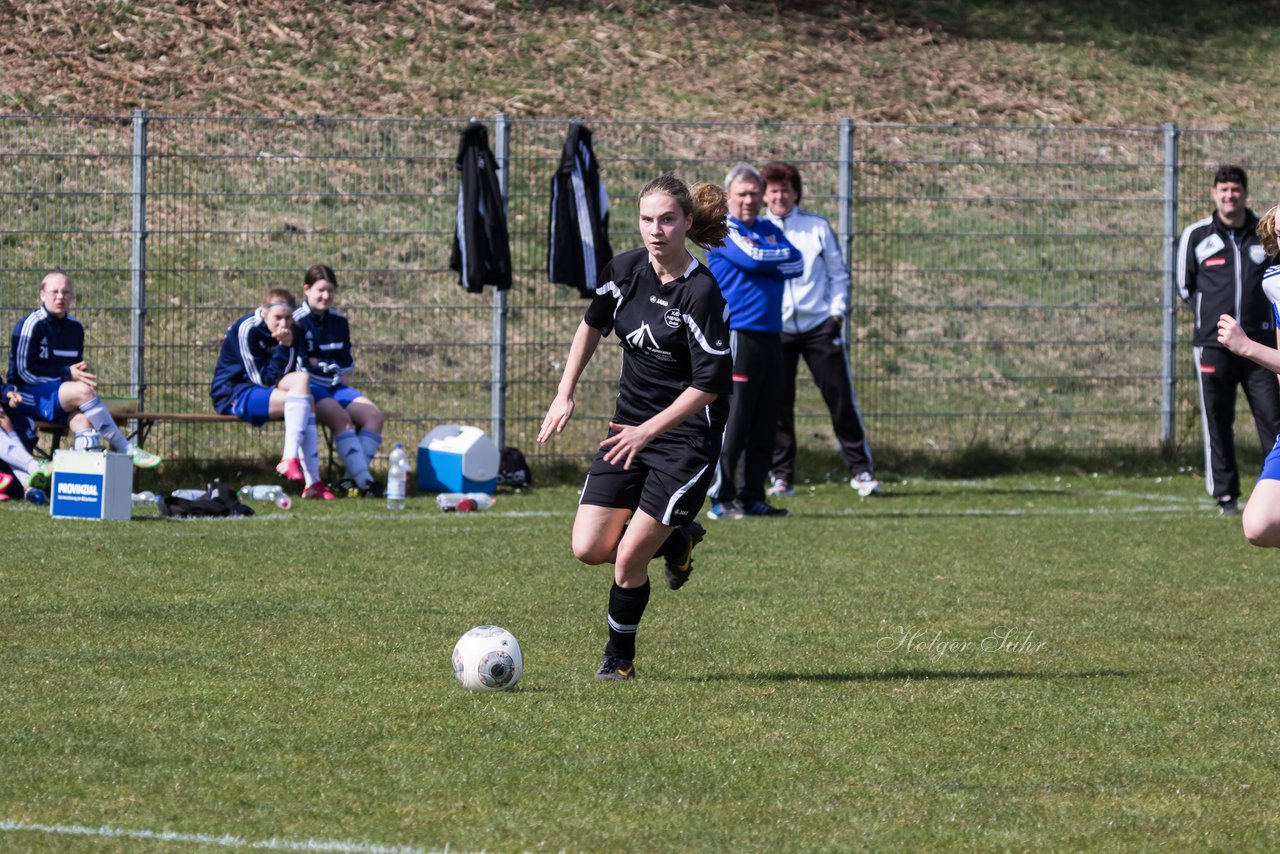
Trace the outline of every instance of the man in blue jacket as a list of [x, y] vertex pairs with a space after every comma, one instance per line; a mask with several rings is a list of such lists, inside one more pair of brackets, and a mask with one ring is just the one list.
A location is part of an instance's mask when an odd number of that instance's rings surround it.
[[[728, 195], [729, 235], [721, 246], [708, 252], [708, 264], [728, 304], [733, 368], [733, 389], [717, 475], [708, 493], [713, 504], [707, 516], [712, 519], [790, 515], [787, 510], [768, 505], [765, 494], [783, 380], [782, 327], [782, 303], [785, 280], [803, 273], [804, 260], [777, 226], [758, 217], [763, 201], [763, 181], [757, 169], [741, 162], [728, 171], [724, 184]], [[739, 461], [742, 465], [742, 480], [736, 480]]]

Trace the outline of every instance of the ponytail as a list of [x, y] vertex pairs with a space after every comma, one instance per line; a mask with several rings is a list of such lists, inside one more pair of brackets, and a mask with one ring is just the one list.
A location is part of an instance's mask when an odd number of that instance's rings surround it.
[[651, 194], [661, 192], [672, 197], [685, 215], [691, 217], [692, 223], [686, 235], [689, 241], [706, 250], [721, 245], [728, 234], [727, 217], [727, 195], [721, 187], [710, 183], [699, 184], [691, 189], [684, 181], [669, 173], [664, 173], [646, 184], [637, 197], [642, 199]]

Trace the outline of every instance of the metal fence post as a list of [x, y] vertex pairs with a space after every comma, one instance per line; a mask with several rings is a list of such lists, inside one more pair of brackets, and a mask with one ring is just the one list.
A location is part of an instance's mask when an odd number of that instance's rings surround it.
[[1175, 441], [1176, 375], [1176, 323], [1177, 301], [1175, 294], [1175, 248], [1178, 237], [1177, 209], [1178, 205], [1178, 151], [1179, 129], [1173, 122], [1164, 125], [1164, 226], [1162, 236], [1164, 241], [1162, 295], [1163, 320], [1162, 339], [1161, 424], [1161, 446], [1166, 455], [1173, 454]]
[[[839, 235], [842, 246], [843, 262], [847, 273], [851, 272], [853, 240], [852, 227], [854, 134], [855, 126], [853, 120], [846, 118], [839, 122], [839, 149], [840, 153], [838, 199], [838, 223]], [[846, 362], [850, 360], [851, 318], [852, 311], [846, 310], [843, 335]], [[853, 286], [850, 280], [849, 304], [853, 299]]]
[[[505, 433], [506, 423], [507, 328], [508, 312], [507, 291], [495, 289], [493, 301], [491, 382], [491, 435], [499, 450], [506, 447]], [[495, 157], [497, 161], [499, 184], [504, 207], [503, 215], [506, 219], [510, 187], [509, 172], [511, 159], [509, 154], [510, 126], [507, 114], [500, 113], [495, 116]]]
[[146, 164], [148, 116], [146, 110], [136, 110], [133, 115], [131, 262], [131, 341], [130, 364], [130, 395], [136, 398], [139, 410], [144, 410], [145, 380], [145, 324], [146, 304], [145, 293], [146, 271]]

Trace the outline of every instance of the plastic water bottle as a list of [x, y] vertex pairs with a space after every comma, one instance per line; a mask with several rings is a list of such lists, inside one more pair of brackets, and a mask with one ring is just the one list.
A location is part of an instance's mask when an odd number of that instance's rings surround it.
[[472, 492], [470, 493], [442, 493], [438, 495], [436, 501], [438, 509], [445, 512], [470, 512], [474, 510], [483, 510], [492, 507], [496, 502], [496, 498], [486, 493]]
[[131, 498], [134, 505], [145, 505], [158, 503], [158, 496], [152, 491], [147, 490], [142, 492], [132, 494]]
[[272, 501], [278, 508], [287, 510], [291, 508], [292, 504], [291, 498], [286, 494], [281, 486], [277, 484], [260, 484], [256, 485], [245, 485], [239, 491], [238, 495], [242, 502], [249, 500], [262, 501]]
[[405, 506], [406, 489], [409, 470], [407, 456], [402, 444], [396, 443], [389, 456], [389, 468], [386, 492], [387, 506], [389, 510], [403, 510]]
[[190, 500], [195, 500], [205, 498], [208, 494], [207, 490], [201, 489], [179, 489], [171, 491], [171, 496], [175, 498]]

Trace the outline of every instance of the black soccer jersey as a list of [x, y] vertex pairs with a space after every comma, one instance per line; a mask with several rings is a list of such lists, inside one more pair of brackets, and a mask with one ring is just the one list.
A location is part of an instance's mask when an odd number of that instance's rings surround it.
[[668, 436], [703, 437], [722, 433], [728, 408], [728, 395], [732, 393], [732, 372], [726, 303], [710, 271], [695, 259], [679, 278], [663, 286], [651, 265], [648, 251], [643, 248], [616, 255], [602, 272], [596, 294], [585, 313], [585, 323], [606, 335], [616, 332], [624, 352], [614, 421], [626, 425], [640, 424], [668, 407], [688, 387], [720, 395], [709, 406], [667, 432]]

